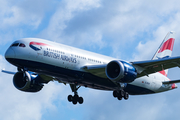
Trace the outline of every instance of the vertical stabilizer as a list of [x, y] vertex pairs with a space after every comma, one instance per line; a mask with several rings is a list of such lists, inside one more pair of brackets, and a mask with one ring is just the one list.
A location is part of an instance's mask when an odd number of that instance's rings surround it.
[[171, 57], [174, 43], [175, 39], [175, 32], [172, 31], [168, 33], [161, 44], [157, 51], [153, 57], [152, 60], [159, 59], [161, 59]]
[[[175, 38], [175, 32], [172, 31], [168, 33], [161, 44], [157, 51], [153, 57], [152, 60], [158, 59], [162, 59], [171, 57], [173, 49]], [[162, 74], [167, 76], [168, 70], [163, 71], [165, 70], [159, 72], [162, 73]]]

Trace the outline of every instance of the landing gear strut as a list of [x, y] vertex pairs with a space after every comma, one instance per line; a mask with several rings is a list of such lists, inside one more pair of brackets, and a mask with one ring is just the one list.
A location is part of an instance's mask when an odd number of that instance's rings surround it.
[[123, 97], [126, 101], [129, 97], [129, 94], [123, 90], [116, 90], [114, 91], [113, 92], [113, 96], [119, 100], [122, 100]]
[[70, 95], [68, 97], [68, 101], [73, 103], [75, 106], [77, 103], [82, 104], [84, 101], [82, 97], [79, 97], [78, 93], [77, 92], [77, 91], [80, 87], [81, 86], [77, 87], [78, 86], [74, 84], [70, 84], [70, 86], [73, 92], [74, 92], [74, 96]]

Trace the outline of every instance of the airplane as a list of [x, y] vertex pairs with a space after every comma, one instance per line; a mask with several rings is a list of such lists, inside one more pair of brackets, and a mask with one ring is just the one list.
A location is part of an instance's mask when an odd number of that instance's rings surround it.
[[78, 93], [78, 89], [82, 86], [94, 89], [112, 91], [114, 97], [120, 100], [125, 99], [126, 101], [129, 97], [129, 95], [141, 95], [158, 93], [163, 92], [177, 88], [177, 85], [174, 83], [179, 83], [180, 80], [175, 80], [171, 81], [167, 76], [169, 68], [180, 67], [180, 56], [176, 57], [171, 57], [172, 52], [175, 39], [175, 32], [172, 31], [168, 33], [155, 53], [155, 54], [151, 60], [138, 61], [134, 61], [130, 62], [123, 60], [91, 52], [73, 47], [38, 38], [25, 38], [15, 41], [7, 50], [5, 54], [5, 58], [8, 62], [17, 67], [18, 72], [14, 72], [8, 71], [3, 69], [2, 72], [15, 75], [13, 77], [13, 83], [15, 87], [19, 90], [26, 92], [37, 92], [41, 90], [45, 84], [51, 81], [57, 81], [60, 83], [69, 84], [72, 91], [75, 95], [68, 95], [67, 99], [75, 105], [78, 103], [82, 104], [84, 101], [83, 97], [80, 97]]

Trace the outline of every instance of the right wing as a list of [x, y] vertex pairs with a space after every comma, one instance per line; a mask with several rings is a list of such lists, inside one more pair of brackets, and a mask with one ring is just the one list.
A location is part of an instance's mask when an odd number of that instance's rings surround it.
[[178, 57], [174, 57], [161, 59], [153, 60], [146, 61], [132, 62], [132, 65], [136, 68], [138, 73], [138, 77], [140, 77], [150, 74], [164, 70], [175, 67], [180, 67], [180, 56]]
[[[131, 62], [131, 63], [136, 69], [138, 74], [137, 78], [140, 77], [154, 73], [164, 70], [175, 67], [180, 67], [180, 56], [178, 57], [174, 57], [161, 59], [153, 60], [143, 61], [135, 62]], [[82, 67], [82, 69], [90, 73], [99, 77], [106, 78], [107, 78], [105, 71], [105, 69], [107, 65], [108, 64], [105, 64], [101, 65], [89, 65]]]

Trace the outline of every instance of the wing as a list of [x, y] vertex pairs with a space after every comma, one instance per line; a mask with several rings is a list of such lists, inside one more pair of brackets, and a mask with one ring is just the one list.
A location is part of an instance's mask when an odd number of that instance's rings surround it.
[[138, 77], [139, 77], [150, 74], [164, 70], [175, 67], [180, 67], [180, 57], [170, 57], [172, 58], [167, 58], [155, 60], [143, 61], [136, 62], [132, 62], [132, 64], [136, 69], [138, 73]]
[[[142, 61], [135, 62], [131, 62], [131, 63], [136, 69], [138, 74], [137, 78], [140, 77], [151, 74], [157, 72], [171, 68], [176, 67], [180, 67], [180, 57], [170, 57], [172, 58], [167, 58], [154, 60]], [[106, 69], [107, 64], [102, 64], [104, 65], [90, 65], [82, 67], [82, 69], [94, 75], [99, 76], [97, 77], [107, 78], [105, 71], [105, 67]]]

